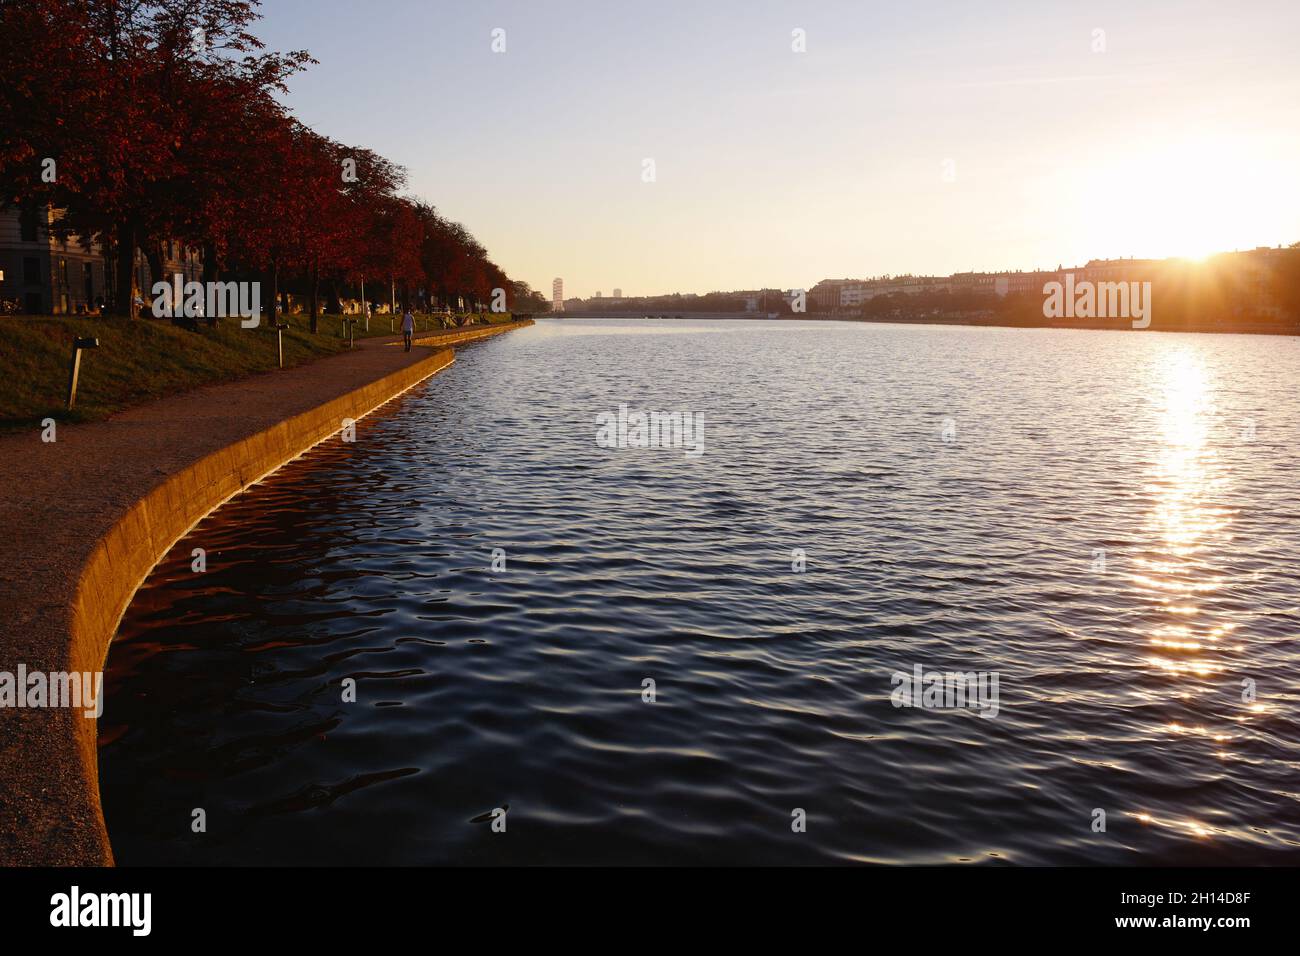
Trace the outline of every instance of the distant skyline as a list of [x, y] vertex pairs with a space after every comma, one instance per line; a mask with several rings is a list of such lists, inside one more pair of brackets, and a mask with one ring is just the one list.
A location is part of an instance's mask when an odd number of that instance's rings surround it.
[[[981, 270], [960, 270], [954, 273], [926, 273], [916, 272], [874, 273], [859, 275], [825, 275], [805, 286], [774, 285], [770, 283], [734, 288], [718, 288], [705, 291], [727, 293], [772, 290], [787, 292], [800, 289], [806, 292], [819, 282], [826, 281], [835, 282], [839, 281], [858, 282], [910, 277], [919, 278], [947, 278], [964, 273], [983, 274], [1023, 274], [1028, 275], [1083, 268], [1093, 261], [1162, 261], [1184, 259], [1197, 263], [1213, 260], [1217, 256], [1257, 252], [1260, 248], [1277, 249], [1287, 248], [1295, 244], [1288, 242], [1265, 246], [1252, 246], [1239, 249], [1215, 249], [1203, 256], [1108, 257], [1104, 256], [1089, 256], [1078, 261], [1058, 263], [1054, 266]], [[626, 293], [620, 288], [613, 288], [610, 298], [641, 299], [656, 298], [678, 294], [706, 294], [698, 290], [668, 289]], [[601, 287], [587, 296], [563, 294], [563, 280], [557, 278], [553, 282], [553, 295], [558, 292], [561, 298], [554, 301], [605, 297]], [[1300, 243], [1300, 228], [1297, 228], [1295, 243]]]
[[[503, 2], [468, 5], [412, 0], [377, 1], [362, 14], [343, 0], [267, 0], [257, 32], [272, 49], [307, 48], [321, 63], [292, 81], [288, 102], [304, 121], [328, 136], [375, 149], [410, 170], [410, 189], [471, 229], [506, 271], [544, 293], [554, 276], [566, 276], [566, 296], [589, 298], [615, 275], [634, 294], [809, 286], [823, 278], [1048, 268], [1096, 257], [1196, 255], [1300, 240], [1300, 72], [1293, 43], [1300, 32], [1300, 6], [1286, 0], [1152, 2], [1140, 10], [1108, 0], [1077, 7], [1010, 0], [974, 5], [938, 1], [901, 7], [847, 2], [658, 3], [652, 6]], [[794, 30], [804, 30], [806, 52], [793, 52]]]

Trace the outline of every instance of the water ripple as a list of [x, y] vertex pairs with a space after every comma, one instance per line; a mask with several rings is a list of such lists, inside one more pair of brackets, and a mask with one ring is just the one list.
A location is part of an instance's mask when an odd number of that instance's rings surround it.
[[[207, 519], [161, 563], [132, 604], [112, 651], [101, 737], [101, 785], [115, 853], [121, 863], [763, 863], [1200, 864], [1300, 862], [1300, 668], [1296, 668], [1299, 426], [1293, 408], [1300, 342], [1276, 338], [771, 322], [661, 323], [557, 320], [462, 350], [457, 365], [359, 425], [356, 444], [326, 443]], [[631, 408], [704, 413], [706, 454], [596, 447], [597, 413]], [[891, 674], [913, 669], [998, 673], [999, 714], [893, 706]], [[207, 572], [189, 570], [193, 547], [207, 549]], [[206, 810], [207, 832], [192, 832], [193, 809]]]

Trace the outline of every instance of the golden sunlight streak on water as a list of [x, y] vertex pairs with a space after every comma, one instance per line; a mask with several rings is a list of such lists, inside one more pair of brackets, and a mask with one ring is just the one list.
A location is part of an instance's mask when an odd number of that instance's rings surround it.
[[[1135, 558], [1131, 582], [1162, 620], [1147, 633], [1149, 651], [1142, 661], [1183, 685], [1173, 691], [1179, 699], [1200, 692], [1195, 681], [1225, 672], [1221, 654], [1242, 648], [1229, 644], [1236, 624], [1210, 620], [1213, 608], [1204, 602], [1227, 584], [1225, 578], [1211, 572], [1214, 560], [1230, 536], [1231, 510], [1215, 505], [1227, 479], [1210, 431], [1214, 422], [1213, 386], [1197, 354], [1188, 348], [1163, 356], [1157, 423], [1160, 451], [1147, 488], [1155, 499], [1145, 527], [1150, 541], [1146, 553]], [[1171, 720], [1155, 729], [1166, 737], [1203, 740], [1221, 759], [1229, 756], [1222, 748], [1233, 736], [1213, 727]], [[1159, 819], [1142, 812], [1136, 817], [1144, 823], [1176, 828], [1200, 838], [1212, 837], [1214, 830], [1195, 820]]]
[[1145, 812], [1138, 812], [1129, 814], [1140, 822], [1147, 825], [1153, 825], [1180, 830], [1193, 836], [1204, 838], [1208, 838], [1214, 833], [1223, 833], [1240, 832], [1233, 830], [1228, 830], [1221, 827], [1211, 827], [1199, 821], [1190, 819], [1160, 818]]
[[1148, 554], [1135, 557], [1132, 584], [1173, 620], [1154, 628], [1148, 638], [1159, 654], [1149, 661], [1168, 673], [1209, 674], [1222, 668], [1199, 653], [1218, 649], [1217, 643], [1229, 628], [1191, 619], [1202, 611], [1198, 599], [1222, 588], [1223, 579], [1206, 572], [1205, 564], [1222, 540], [1232, 517], [1227, 509], [1214, 506], [1212, 496], [1223, 485], [1222, 468], [1209, 436], [1214, 413], [1211, 384], [1197, 354], [1188, 348], [1163, 356], [1160, 404], [1157, 426], [1162, 449], [1148, 488], [1156, 499], [1146, 527], [1153, 539]]

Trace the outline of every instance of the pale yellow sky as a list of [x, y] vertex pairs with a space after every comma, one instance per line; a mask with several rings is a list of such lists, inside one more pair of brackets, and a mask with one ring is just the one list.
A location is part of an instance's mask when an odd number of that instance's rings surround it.
[[[553, 276], [563, 276], [567, 295], [632, 294], [811, 285], [821, 278], [1057, 266], [1096, 257], [1185, 255], [1300, 241], [1300, 4], [1282, 0], [1120, 2], [920, 2], [907, 4], [736, 2], [635, 5], [395, 2], [409, 27], [398, 35], [365, 21], [338, 32], [323, 12], [335, 2], [268, 4], [265, 36], [273, 46], [307, 46], [322, 63], [295, 83], [290, 102], [303, 119], [332, 136], [372, 146], [410, 169], [412, 189], [470, 227], [507, 271], [548, 293]], [[360, 52], [389, 63], [357, 71]], [[505, 52], [491, 51], [494, 28], [504, 29]], [[654, 159], [654, 182], [643, 181], [644, 160]], [[796, 52], [794, 30], [804, 30], [806, 52]]]

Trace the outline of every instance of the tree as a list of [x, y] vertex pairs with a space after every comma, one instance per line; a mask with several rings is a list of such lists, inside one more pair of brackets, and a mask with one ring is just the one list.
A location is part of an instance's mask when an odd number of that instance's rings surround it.
[[[245, 29], [257, 18], [256, 0], [26, 0], [0, 7], [0, 59], [16, 79], [0, 100], [0, 126], [8, 131], [0, 152], [0, 174], [30, 200], [65, 208], [61, 229], [111, 240], [116, 252], [116, 312], [129, 316], [135, 250], [152, 239], [196, 232], [194, 193], [220, 193], [220, 180], [195, 178], [198, 173], [212, 174], [239, 144], [226, 125], [232, 106], [276, 87], [309, 60], [305, 53], [262, 53], [262, 43]], [[58, 174], [51, 180], [39, 176], [34, 161], [53, 158]]]
[[7, 79], [0, 87], [0, 179], [10, 190], [0, 201], [62, 208], [55, 230], [100, 239], [115, 260], [115, 312], [130, 316], [136, 251], [141, 249], [156, 279], [161, 278], [161, 242], [174, 239], [204, 250], [205, 279], [226, 273], [261, 276], [270, 285], [270, 319], [274, 323], [282, 279], [306, 282], [315, 332], [322, 278], [337, 292], [339, 285], [372, 277], [401, 285], [405, 303], [415, 290], [432, 289], [447, 300], [487, 301], [493, 288], [510, 288], [509, 279], [463, 225], [443, 219], [432, 205], [400, 196], [405, 171], [371, 151], [334, 142], [296, 121], [275, 99], [288, 77], [314, 61], [304, 52], [270, 53], [249, 30], [257, 16], [257, 0], [0, 0], [0, 57]]

